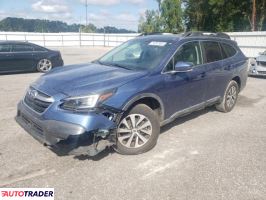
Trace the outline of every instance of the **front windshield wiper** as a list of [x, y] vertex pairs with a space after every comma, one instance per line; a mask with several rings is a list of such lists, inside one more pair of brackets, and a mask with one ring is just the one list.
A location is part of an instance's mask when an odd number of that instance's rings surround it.
[[129, 70], [133, 70], [132, 69], [122, 65], [115, 63], [110, 63], [111, 66], [113, 66], [125, 69]]

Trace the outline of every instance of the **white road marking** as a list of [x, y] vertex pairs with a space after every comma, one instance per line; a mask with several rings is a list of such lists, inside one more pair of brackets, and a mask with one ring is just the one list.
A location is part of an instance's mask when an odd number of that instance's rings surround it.
[[23, 176], [19, 176], [10, 178], [10, 176], [4, 179], [0, 180], [0, 187], [6, 187], [4, 186], [10, 185], [17, 182], [23, 181], [37, 177], [42, 176], [48, 174], [54, 173], [57, 171], [53, 169], [48, 170], [46, 169], [40, 169], [42, 170], [35, 171], [30, 173]]

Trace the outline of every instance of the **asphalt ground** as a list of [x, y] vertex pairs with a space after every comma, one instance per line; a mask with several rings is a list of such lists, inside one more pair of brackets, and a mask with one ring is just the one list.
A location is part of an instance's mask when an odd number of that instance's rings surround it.
[[[40, 73], [4, 75], [0, 76], [0, 187], [50, 187], [55, 188], [55, 199], [95, 200], [110, 199], [134, 200], [138, 199], [147, 200], [167, 199], [208, 200], [221, 199], [228, 200], [232, 199], [239, 200], [266, 200], [266, 79], [258, 78], [249, 78], [246, 87], [240, 95], [236, 107], [232, 112], [225, 114], [217, 111], [212, 107], [178, 119], [162, 128], [158, 142], [155, 148], [145, 154], [134, 156], [122, 156], [111, 150], [107, 150], [95, 158], [68, 156], [60, 157], [41, 145], [22, 129], [14, 120], [16, 113], [16, 105], [23, 96], [28, 85], [39, 77]], [[100, 56], [109, 49], [97, 47], [93, 48], [66, 48], [60, 49], [66, 64], [70, 64], [87, 62]]]

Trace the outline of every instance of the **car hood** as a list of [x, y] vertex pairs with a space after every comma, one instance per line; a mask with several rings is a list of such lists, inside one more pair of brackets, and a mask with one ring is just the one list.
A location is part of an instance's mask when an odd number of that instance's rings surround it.
[[86, 95], [95, 93], [99, 93], [107, 90], [116, 88], [126, 83], [145, 76], [148, 73], [144, 71], [134, 71], [116, 67], [102, 65], [98, 64], [90, 63], [88, 64], [84, 64], [68, 66], [64, 67], [56, 68], [49, 73], [42, 75], [37, 81], [32, 84], [32, 86], [50, 95], [54, 95], [58, 93], [62, 93], [68, 96], [75, 96]]

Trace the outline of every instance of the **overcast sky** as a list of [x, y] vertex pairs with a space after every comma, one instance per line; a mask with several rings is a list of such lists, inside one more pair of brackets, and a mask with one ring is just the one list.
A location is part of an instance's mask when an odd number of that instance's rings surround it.
[[[0, 19], [7, 17], [13, 17], [34, 18], [65, 21], [70, 24], [73, 23], [80, 23], [85, 24], [85, 4], [86, 0], [0, 0]], [[115, 26], [121, 28], [125, 28], [133, 30], [137, 30], [137, 26], [140, 15], [143, 14], [146, 9], [156, 9], [157, 5], [155, 0], [88, 0], [88, 21], [94, 24], [98, 27], [106, 26], [108, 25]]]

